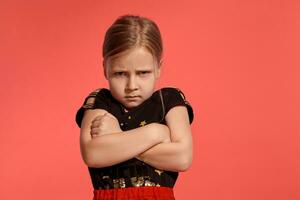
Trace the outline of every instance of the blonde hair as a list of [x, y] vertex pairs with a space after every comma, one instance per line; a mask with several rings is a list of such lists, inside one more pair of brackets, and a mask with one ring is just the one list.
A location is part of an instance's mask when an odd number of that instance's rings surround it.
[[116, 20], [108, 29], [105, 35], [103, 46], [103, 63], [105, 63], [108, 58], [117, 56], [117, 54], [121, 53], [127, 50], [137, 47], [144, 47], [150, 52], [157, 62], [161, 62], [163, 49], [161, 35], [158, 27], [155, 22], [147, 18], [139, 16], [133, 15], [123, 15], [116, 19]]

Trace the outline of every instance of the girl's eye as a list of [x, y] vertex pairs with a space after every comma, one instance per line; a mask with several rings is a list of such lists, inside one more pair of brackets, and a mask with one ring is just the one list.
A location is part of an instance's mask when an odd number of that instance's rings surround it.
[[114, 75], [118, 76], [122, 76], [125, 75], [125, 72], [115, 72]]
[[142, 71], [138, 73], [141, 75], [145, 75], [151, 72], [149, 71]]

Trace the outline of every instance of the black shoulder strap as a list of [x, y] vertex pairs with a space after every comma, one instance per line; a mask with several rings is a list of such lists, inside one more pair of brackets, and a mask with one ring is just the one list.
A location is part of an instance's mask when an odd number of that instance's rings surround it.
[[163, 112], [161, 121], [160, 121], [161, 123], [164, 119], [165, 113], [165, 106], [162, 93], [162, 89], [159, 90], [159, 91], [161, 103], [162, 104], [162, 108]]

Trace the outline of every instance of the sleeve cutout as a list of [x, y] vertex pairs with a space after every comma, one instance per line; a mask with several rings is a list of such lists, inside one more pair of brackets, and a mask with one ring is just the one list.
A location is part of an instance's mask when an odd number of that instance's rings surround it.
[[81, 128], [81, 123], [84, 115], [84, 111], [87, 109], [95, 109], [96, 107], [97, 96], [98, 94], [101, 90], [101, 88], [98, 88], [89, 94], [85, 99], [81, 107], [77, 110], [75, 119], [78, 127]]

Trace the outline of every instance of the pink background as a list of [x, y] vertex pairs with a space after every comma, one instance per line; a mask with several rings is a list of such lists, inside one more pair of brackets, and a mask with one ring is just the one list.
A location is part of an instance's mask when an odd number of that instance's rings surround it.
[[142, 1], [138, 0], [108, 1], [86, 0], [88, 1], [54, 0], [41, 1], [1, 0], [0, 5], [1, 110], [0, 143], [0, 199], [61, 200], [70, 199], [75, 200], [92, 199], [92, 187], [87, 169], [80, 156], [79, 141], [79, 130], [75, 122], [75, 114], [87, 94], [94, 89], [107, 86], [101, 71], [101, 50], [104, 34], [109, 25], [119, 16], [127, 13], [138, 14], [154, 19], [160, 27], [163, 37], [165, 50], [163, 72], [159, 87], [174, 86], [182, 89], [194, 109], [195, 117], [192, 125], [194, 142], [194, 161], [189, 171], [181, 174], [175, 188], [175, 193], [178, 200], [192, 199], [199, 200], [291, 200], [300, 199], [299, 141], [299, 91], [300, 3], [296, 0], [265, 0], [255, 1], [251, 0], [173, 1]]

